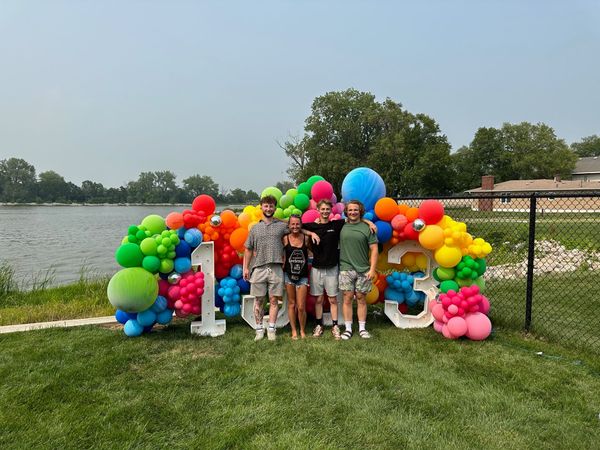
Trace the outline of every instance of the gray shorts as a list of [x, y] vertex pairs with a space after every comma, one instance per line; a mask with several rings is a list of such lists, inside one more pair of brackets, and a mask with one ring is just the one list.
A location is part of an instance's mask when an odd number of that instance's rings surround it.
[[353, 270], [348, 271], [340, 271], [339, 278], [339, 286], [342, 291], [346, 291], [357, 292], [366, 294], [370, 292], [372, 288], [372, 282], [368, 276], [368, 272], [359, 273]]
[[338, 294], [338, 284], [339, 270], [338, 265], [330, 268], [318, 268], [312, 267], [310, 277], [310, 293], [314, 296], [319, 296], [325, 293], [330, 297], [336, 297]]
[[283, 270], [282, 269], [281, 264], [269, 264], [253, 268], [249, 281], [251, 283], [250, 294], [256, 297], [262, 297], [266, 296], [268, 291], [270, 296], [283, 296], [284, 284]]

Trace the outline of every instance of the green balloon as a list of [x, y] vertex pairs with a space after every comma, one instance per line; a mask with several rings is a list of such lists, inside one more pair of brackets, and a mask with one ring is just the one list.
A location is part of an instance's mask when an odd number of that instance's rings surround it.
[[115, 258], [118, 264], [125, 268], [138, 267], [142, 266], [142, 261], [144, 256], [138, 245], [133, 243], [127, 243], [118, 247], [115, 253]]
[[313, 175], [308, 179], [306, 183], [309, 185], [309, 193], [315, 183], [319, 181], [326, 180], [321, 176], [317, 175]]
[[148, 271], [152, 273], [154, 273], [158, 272], [161, 263], [159, 258], [155, 256], [145, 256], [142, 263], [142, 267]]
[[473, 284], [474, 280], [467, 278], [463, 279], [457, 278], [455, 280], [458, 284], [461, 287], [470, 286]]
[[480, 277], [476, 279], [473, 283], [473, 285], [477, 285], [479, 288], [481, 293], [483, 293], [485, 291], [486, 287], [485, 279], [484, 278], [480, 276]]
[[128, 234], [130, 235], [134, 235], [139, 231], [137, 226], [133, 225], [132, 225], [128, 227]]
[[292, 214], [297, 215], [302, 215], [302, 211], [298, 209], [293, 209], [292, 212]]
[[153, 214], [145, 217], [142, 221], [141, 225], [145, 227], [151, 234], [151, 235], [155, 234], [159, 234], [166, 229], [165, 219], [159, 215]]
[[146, 232], [142, 230], [140, 230], [136, 233], [135, 237], [136, 237], [138, 241], [141, 241], [147, 237]]
[[310, 203], [310, 199], [307, 195], [303, 194], [299, 194], [295, 197], [294, 201], [294, 204], [299, 210], [304, 211], [309, 207]]
[[288, 196], [287, 194], [286, 194], [282, 196], [279, 201], [279, 204], [282, 209], [286, 208], [293, 204], [293, 198]]
[[160, 266], [159, 271], [162, 273], [169, 273], [173, 271], [174, 267], [174, 263], [172, 259], [165, 258], [160, 261]]
[[156, 299], [158, 292], [158, 284], [153, 274], [139, 266], [134, 268], [125, 268], [114, 274], [109, 283], [107, 289], [107, 295], [110, 302], [113, 306], [126, 312], [140, 312], [150, 308]]
[[298, 193], [298, 191], [296, 188], [292, 188], [287, 190], [285, 195], [289, 197], [293, 200]]
[[447, 280], [451, 280], [455, 278], [455, 270], [452, 268], [450, 268], [439, 267], [436, 269], [436, 273], [440, 280], [443, 281]]
[[261, 194], [261, 198], [270, 195], [274, 197], [279, 203], [279, 199], [283, 196], [282, 191], [277, 188], [272, 186], [264, 189]]
[[439, 282], [443, 281], [439, 278], [439, 277], [437, 273], [437, 269], [436, 269], [432, 271], [432, 275], [435, 280]]
[[477, 272], [479, 276], [483, 275], [485, 272], [487, 267], [486, 260], [483, 258], [479, 258], [475, 260], [478, 263]]
[[304, 182], [300, 184], [297, 189], [298, 194], [296, 195], [303, 194], [307, 196], [310, 197], [311, 193], [311, 186], [306, 182]]
[[284, 218], [286, 219], [290, 217], [292, 213], [292, 207], [289, 207], [284, 210], [283, 209]]
[[444, 280], [440, 285], [440, 289], [443, 293], [447, 293], [450, 290], [456, 291], [460, 290], [458, 285], [455, 281], [451, 280]]
[[277, 208], [274, 214], [274, 217], [281, 220], [285, 218], [283, 209], [281, 208]]
[[157, 254], [157, 245], [156, 241], [152, 238], [145, 238], [140, 244], [140, 248], [144, 255], [151, 256], [153, 256]]

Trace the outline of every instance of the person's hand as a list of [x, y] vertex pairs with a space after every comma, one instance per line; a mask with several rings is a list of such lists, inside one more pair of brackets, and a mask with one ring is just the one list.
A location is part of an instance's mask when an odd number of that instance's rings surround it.
[[375, 269], [371, 269], [368, 273], [367, 277], [373, 282], [375, 282], [377, 279], [377, 273]]
[[243, 271], [243, 278], [245, 281], [249, 281], [249, 270], [248, 268], [244, 268]]
[[320, 239], [318, 235], [316, 233], [312, 232], [311, 231], [310, 237], [311, 235], [312, 242], [316, 245], [318, 245], [320, 243]]
[[372, 222], [371, 223], [370, 221], [369, 226], [371, 233], [376, 234], [378, 230], [376, 225]]

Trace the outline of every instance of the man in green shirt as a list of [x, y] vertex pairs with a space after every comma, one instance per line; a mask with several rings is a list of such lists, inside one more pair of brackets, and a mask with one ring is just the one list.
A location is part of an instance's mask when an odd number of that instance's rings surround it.
[[340, 237], [340, 263], [339, 286], [343, 293], [343, 312], [345, 324], [345, 330], [341, 338], [346, 341], [352, 337], [352, 319], [353, 311], [352, 300], [356, 295], [357, 303], [357, 312], [359, 327], [359, 335], [363, 338], [367, 339], [371, 337], [366, 328], [367, 305], [366, 300], [366, 294], [372, 289], [372, 283], [377, 279], [376, 268], [378, 253], [377, 236], [371, 233], [369, 226], [361, 221], [365, 212], [363, 204], [356, 200], [351, 200], [346, 205], [345, 212], [348, 220], [342, 229]]

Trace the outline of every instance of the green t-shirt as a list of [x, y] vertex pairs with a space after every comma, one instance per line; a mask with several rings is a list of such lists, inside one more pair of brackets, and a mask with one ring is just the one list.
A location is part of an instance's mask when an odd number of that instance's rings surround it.
[[357, 223], [347, 223], [343, 226], [340, 237], [340, 270], [354, 270], [359, 273], [368, 272], [370, 268], [369, 253], [369, 246], [378, 242], [376, 234], [371, 233], [369, 226], [362, 221]]

